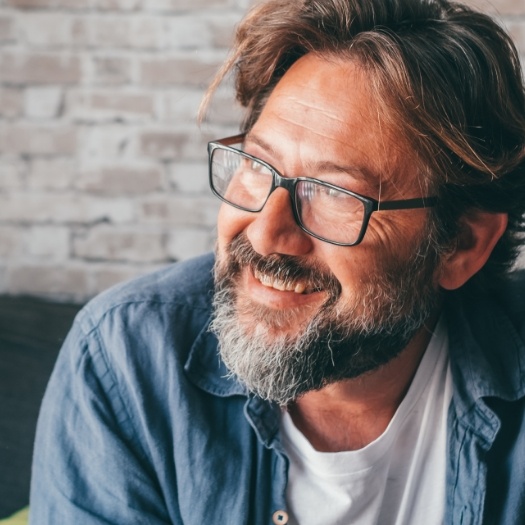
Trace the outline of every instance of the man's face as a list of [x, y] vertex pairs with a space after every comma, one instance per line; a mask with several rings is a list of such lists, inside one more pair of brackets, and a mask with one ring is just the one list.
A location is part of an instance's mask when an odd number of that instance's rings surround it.
[[[399, 354], [436, 307], [437, 295], [433, 280], [437, 260], [428, 242], [428, 212], [421, 209], [373, 213], [363, 241], [355, 247], [335, 246], [309, 236], [295, 223], [288, 192], [279, 187], [270, 197], [262, 211], [254, 214], [223, 205], [219, 214], [216, 277], [217, 284], [215, 320], [212, 327], [219, 338], [223, 358], [234, 374], [263, 397], [285, 404], [305, 392], [335, 381], [358, 376], [379, 367]], [[299, 60], [286, 74], [273, 91], [258, 120], [246, 138], [244, 150], [274, 166], [284, 176], [317, 178], [380, 200], [404, 199], [423, 196], [414, 159], [409, 149], [397, 141], [385, 126], [383, 116], [369, 89], [367, 76], [354, 62], [323, 58], [310, 54]]]

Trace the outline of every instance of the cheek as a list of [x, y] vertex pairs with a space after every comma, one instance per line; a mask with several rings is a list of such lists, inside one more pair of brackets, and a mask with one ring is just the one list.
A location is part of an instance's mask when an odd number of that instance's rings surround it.
[[392, 263], [408, 262], [419, 248], [422, 232], [419, 223], [412, 224], [408, 222], [390, 220], [385, 217], [386, 220], [370, 222], [368, 229], [362, 243], [357, 247], [359, 252], [355, 254], [359, 261], [354, 265], [359, 268], [361, 283], [369, 283], [372, 279], [377, 280], [378, 275], [383, 273], [386, 268], [390, 268]]
[[326, 260], [332, 272], [339, 282], [342, 288], [341, 301], [355, 306], [363, 301], [363, 296], [367, 291], [372, 283], [377, 282], [377, 276], [379, 269], [378, 261], [385, 256], [385, 252], [381, 245], [372, 245], [364, 242], [354, 247], [339, 247], [340, 253], [332, 253], [328, 255]]
[[251, 221], [253, 214], [244, 212], [224, 203], [223, 203], [219, 211], [217, 222], [218, 245], [220, 250], [223, 250], [226, 245], [230, 243], [233, 239], [247, 227]]
[[406, 240], [413, 235], [413, 225], [408, 225], [395, 220], [390, 217], [385, 216], [380, 218], [373, 217], [370, 221], [362, 244], [373, 252], [372, 248], [379, 247], [382, 253], [387, 253], [399, 248], [403, 248], [406, 244]]
[[361, 284], [366, 278], [367, 273], [372, 261], [372, 254], [361, 247], [343, 247], [330, 245], [323, 243], [318, 246], [317, 256], [318, 260], [324, 264], [338, 281], [342, 289], [342, 296], [343, 300], [354, 297]]

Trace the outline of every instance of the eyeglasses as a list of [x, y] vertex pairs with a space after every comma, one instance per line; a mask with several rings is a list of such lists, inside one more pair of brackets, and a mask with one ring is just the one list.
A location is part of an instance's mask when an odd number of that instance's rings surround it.
[[290, 194], [294, 217], [300, 228], [313, 237], [335, 245], [346, 246], [354, 246], [362, 241], [372, 213], [378, 211], [426, 208], [435, 205], [437, 197], [428, 197], [389, 201], [378, 201], [332, 184], [312, 178], [304, 177], [291, 178], [285, 177], [269, 164], [241, 150], [245, 134], [210, 142], [208, 146], [209, 164], [209, 180], [212, 191], [218, 198], [236, 208], [250, 212], [260, 212], [271, 194], [278, 187], [286, 189]]

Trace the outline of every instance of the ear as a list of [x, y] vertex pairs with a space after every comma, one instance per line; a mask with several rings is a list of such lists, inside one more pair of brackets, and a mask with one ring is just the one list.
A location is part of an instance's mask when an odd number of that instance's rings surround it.
[[460, 232], [454, 249], [446, 255], [442, 262], [438, 282], [441, 287], [448, 290], [457, 289], [463, 285], [485, 265], [494, 247], [505, 231], [508, 223], [508, 215], [504, 213], [495, 213], [473, 210], [463, 217], [460, 221]]

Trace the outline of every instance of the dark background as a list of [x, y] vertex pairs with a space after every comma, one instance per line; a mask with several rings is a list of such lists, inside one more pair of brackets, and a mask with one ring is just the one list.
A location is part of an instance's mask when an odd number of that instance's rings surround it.
[[38, 412], [45, 387], [62, 342], [80, 306], [75, 304], [48, 303], [42, 300], [26, 297], [0, 297], [0, 519], [8, 516], [28, 504], [32, 451]]

